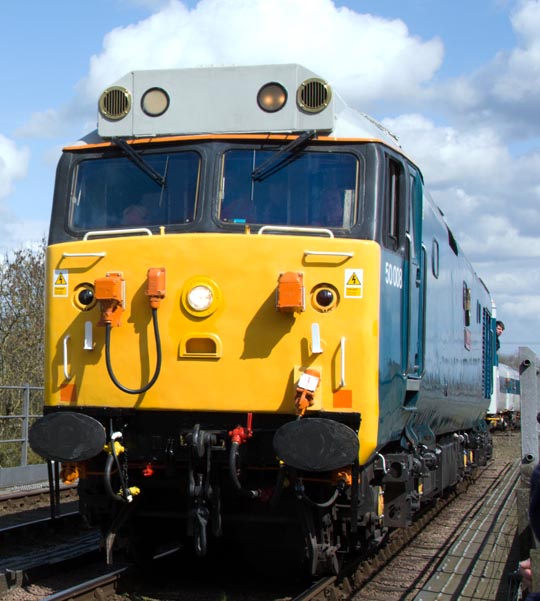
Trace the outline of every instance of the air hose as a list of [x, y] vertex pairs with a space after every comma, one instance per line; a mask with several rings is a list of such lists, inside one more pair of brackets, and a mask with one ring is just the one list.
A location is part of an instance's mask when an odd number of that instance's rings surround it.
[[238, 478], [237, 471], [237, 465], [238, 449], [241, 443], [237, 442], [232, 442], [229, 455], [229, 471], [234, 485], [238, 492], [252, 499], [259, 497], [259, 491], [255, 490], [251, 490], [243, 488]]
[[151, 388], [155, 383], [160, 373], [162, 361], [162, 354], [157, 314], [157, 308], [152, 308], [152, 318], [156, 347], [156, 365], [154, 373], [150, 381], [143, 387], [136, 389], [128, 388], [119, 382], [114, 373], [112, 366], [110, 354], [110, 345], [111, 329], [112, 327], [110, 321], [105, 324], [106, 329], [105, 334], [105, 344], [106, 364], [108, 373], [113, 383], [122, 391], [129, 394], [142, 394]]
[[[110, 444], [105, 446], [105, 450], [109, 453], [106, 461], [104, 473], [104, 483], [106, 491], [112, 499], [119, 501], [127, 502], [131, 499], [127, 498], [129, 493], [127, 483], [124, 478], [123, 473], [118, 456], [118, 452], [124, 452], [124, 449], [118, 441], [121, 437], [120, 432], [111, 432], [110, 440]], [[115, 465], [120, 479], [122, 495], [115, 493], [112, 487], [112, 473], [113, 465]]]
[[112, 454], [109, 454], [106, 461], [104, 475], [104, 483], [107, 494], [113, 499], [115, 500], [124, 502], [125, 500], [122, 496], [114, 492], [111, 482], [111, 474], [115, 459]]

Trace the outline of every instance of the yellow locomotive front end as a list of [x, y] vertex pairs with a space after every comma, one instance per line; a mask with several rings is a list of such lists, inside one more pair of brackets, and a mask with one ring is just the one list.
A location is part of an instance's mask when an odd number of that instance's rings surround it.
[[[376, 436], [378, 416], [371, 405], [377, 396], [379, 249], [373, 242], [320, 236], [276, 235], [271, 228], [261, 233], [228, 234], [136, 235], [53, 245], [48, 250], [47, 405], [70, 408], [112, 407], [145, 411], [200, 411], [302, 415], [307, 411], [361, 413], [366, 432]], [[156, 269], [161, 280], [156, 322], [160, 340], [156, 341], [152, 318], [153, 296], [146, 291]], [[300, 379], [306, 373], [314, 376], [306, 403], [297, 399]], [[159, 362], [160, 372], [151, 388], [143, 390], [152, 378]], [[110, 334], [106, 342], [108, 311]], [[376, 441], [367, 444], [370, 453]], [[287, 228], [276, 228], [283, 235]]]

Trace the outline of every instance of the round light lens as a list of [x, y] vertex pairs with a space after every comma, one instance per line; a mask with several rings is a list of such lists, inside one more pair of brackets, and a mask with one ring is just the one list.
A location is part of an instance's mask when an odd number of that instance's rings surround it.
[[314, 309], [322, 313], [326, 313], [336, 308], [339, 302], [339, 294], [336, 288], [330, 284], [326, 283], [321, 283], [311, 291], [311, 302]]
[[190, 290], [187, 295], [187, 301], [190, 307], [195, 311], [200, 312], [208, 310], [212, 304], [214, 297], [212, 289], [209, 286], [199, 285]]
[[141, 100], [141, 109], [148, 115], [154, 117], [160, 116], [166, 112], [169, 106], [169, 102], [170, 102], [168, 94], [161, 88], [151, 88], [144, 93]]
[[95, 296], [95, 292], [94, 287], [90, 282], [85, 282], [76, 286], [74, 290], [73, 302], [77, 309], [84, 311], [89, 311], [95, 306], [97, 302]]
[[273, 82], [264, 85], [258, 92], [257, 99], [258, 104], [261, 109], [267, 112], [276, 112], [282, 109], [287, 100], [287, 93], [284, 87], [278, 83]]
[[94, 300], [94, 292], [93, 290], [88, 288], [83, 288], [78, 294], [78, 301], [79, 301], [81, 305], [86, 306], [90, 305]]
[[316, 296], [316, 302], [322, 307], [328, 307], [335, 302], [335, 296], [332, 290], [328, 289], [321, 289]]

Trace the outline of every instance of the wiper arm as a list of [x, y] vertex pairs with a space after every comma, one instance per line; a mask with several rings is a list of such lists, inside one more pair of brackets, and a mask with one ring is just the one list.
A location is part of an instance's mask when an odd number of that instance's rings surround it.
[[144, 160], [142, 156], [138, 153], [123, 139], [116, 137], [111, 138], [112, 143], [120, 147], [129, 158], [145, 173], [162, 188], [165, 186], [165, 178], [154, 169], [149, 163]]
[[254, 181], [261, 181], [272, 172], [276, 171], [283, 163], [290, 160], [290, 157], [284, 156], [294, 151], [298, 151], [310, 140], [316, 136], [317, 132], [316, 130], [308, 130], [299, 136], [294, 140], [274, 153], [258, 167], [252, 171], [252, 175], [251, 176]]

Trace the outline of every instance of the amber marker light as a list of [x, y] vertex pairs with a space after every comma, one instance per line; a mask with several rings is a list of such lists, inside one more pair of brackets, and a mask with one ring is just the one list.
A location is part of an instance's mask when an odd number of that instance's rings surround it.
[[257, 103], [261, 109], [267, 112], [276, 112], [282, 109], [285, 105], [287, 101], [287, 93], [284, 87], [280, 83], [272, 82], [264, 85], [259, 91], [257, 97]]

